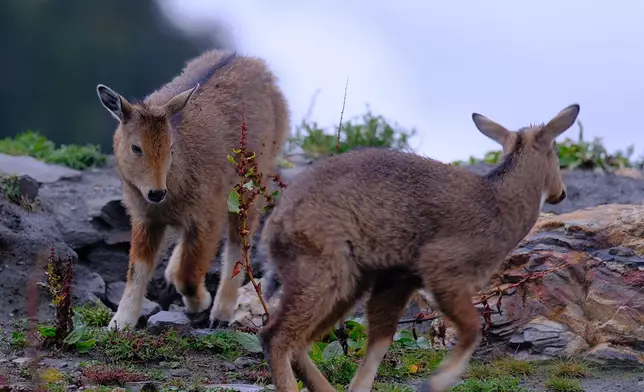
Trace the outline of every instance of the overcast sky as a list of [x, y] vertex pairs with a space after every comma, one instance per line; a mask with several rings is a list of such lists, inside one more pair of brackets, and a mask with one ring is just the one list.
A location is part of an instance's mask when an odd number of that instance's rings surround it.
[[[644, 49], [644, 0], [593, 1], [569, 0], [514, 1], [510, 0], [481, 0], [441, 1], [404, 0], [391, 1], [288, 0], [160, 0], [167, 13], [178, 25], [188, 29], [203, 28], [213, 21], [225, 23], [240, 53], [264, 57], [278, 77], [288, 99], [294, 123], [298, 123], [306, 113], [315, 90], [320, 89], [311, 119], [325, 126], [338, 123], [347, 76], [349, 81], [345, 118], [364, 113], [367, 102], [375, 113], [381, 114], [405, 127], [415, 127], [419, 132], [411, 145], [420, 153], [445, 161], [477, 156], [497, 146], [477, 131], [471, 120], [471, 112], [478, 112], [512, 129], [534, 122], [545, 122], [567, 105], [576, 102], [581, 105], [580, 117], [587, 137], [601, 136], [610, 150], [636, 144], [636, 157], [644, 153]], [[577, 136], [575, 125], [564, 136]]]

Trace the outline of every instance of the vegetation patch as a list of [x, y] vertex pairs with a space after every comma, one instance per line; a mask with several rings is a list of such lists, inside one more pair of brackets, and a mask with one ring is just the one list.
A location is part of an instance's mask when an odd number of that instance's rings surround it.
[[561, 377], [557, 376], [555, 377], [551, 377], [546, 381], [545, 385], [548, 390], [554, 392], [583, 392], [584, 390], [579, 380], [575, 378], [569, 377]]
[[520, 381], [519, 377], [509, 376], [501, 377], [482, 379], [484, 380], [471, 378], [462, 383], [451, 388], [449, 392], [528, 392], [530, 391], [520, 385]]
[[100, 166], [104, 164], [106, 160], [106, 156], [100, 152], [100, 146], [91, 144], [81, 145], [63, 145], [56, 147], [54, 143], [38, 133], [39, 132], [27, 131], [12, 137], [7, 137], [0, 140], [0, 153], [17, 156], [20, 155], [26, 155], [48, 163], [64, 165], [77, 170], [83, 170], [91, 167]]
[[[561, 169], [575, 169], [592, 170], [598, 168], [606, 170], [611, 170], [630, 167], [640, 168], [644, 167], [644, 160], [640, 159], [636, 161], [631, 161], [634, 151], [634, 146], [630, 146], [624, 151], [618, 150], [611, 154], [607, 150], [603, 144], [601, 138], [594, 138], [591, 142], [584, 139], [583, 126], [580, 120], [577, 121], [579, 131], [577, 140], [567, 137], [562, 142], [557, 144], [557, 150]], [[460, 160], [452, 162], [453, 165], [471, 165], [479, 163], [498, 164], [502, 157], [502, 150], [494, 150], [486, 153], [482, 159], [471, 157], [465, 161]]]
[[549, 373], [553, 377], [583, 378], [588, 376], [592, 373], [590, 364], [585, 361], [572, 359], [573, 360], [563, 360], [559, 361], [552, 365]]
[[[402, 149], [409, 149], [409, 138], [417, 134], [415, 129], [408, 130], [397, 124], [391, 122], [381, 115], [375, 115], [368, 109], [366, 113], [343, 123], [340, 129], [325, 129], [316, 122], [308, 122], [304, 120], [296, 127], [294, 136], [288, 140], [292, 146], [299, 146], [308, 155], [312, 157], [321, 157], [331, 155], [335, 153], [343, 153], [357, 148], [368, 147], [384, 147]], [[339, 149], [338, 146], [338, 135], [339, 137]]]
[[533, 375], [535, 371], [535, 367], [532, 362], [517, 360], [510, 357], [503, 357], [486, 364], [478, 361], [471, 361], [464, 376], [469, 379], [474, 379], [483, 380], [495, 378], [501, 378], [510, 376], [521, 377]]

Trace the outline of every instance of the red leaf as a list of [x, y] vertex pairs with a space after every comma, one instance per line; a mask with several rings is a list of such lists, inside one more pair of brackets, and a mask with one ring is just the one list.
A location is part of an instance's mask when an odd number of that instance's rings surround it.
[[236, 263], [232, 272], [232, 274], [231, 278], [233, 278], [240, 273], [240, 270], [239, 263]]

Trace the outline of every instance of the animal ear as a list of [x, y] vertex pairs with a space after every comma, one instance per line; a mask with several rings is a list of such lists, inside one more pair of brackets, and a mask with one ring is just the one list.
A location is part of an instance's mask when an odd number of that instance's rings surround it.
[[472, 119], [479, 131], [491, 139], [495, 141], [501, 145], [504, 145], [510, 133], [506, 128], [499, 124], [482, 115], [477, 113], [472, 113]]
[[98, 84], [96, 90], [102, 104], [110, 113], [116, 119], [123, 124], [129, 120], [132, 112], [132, 108], [129, 102], [123, 97], [105, 85]]
[[542, 127], [537, 136], [537, 138], [547, 144], [549, 144], [574, 124], [580, 111], [580, 106], [577, 104], [572, 104], [561, 111], [544, 126]]
[[166, 103], [165, 108], [166, 112], [171, 116], [173, 116], [183, 109], [195, 91], [199, 88], [200, 84], [198, 82], [194, 87], [190, 89], [178, 94], [172, 98]]

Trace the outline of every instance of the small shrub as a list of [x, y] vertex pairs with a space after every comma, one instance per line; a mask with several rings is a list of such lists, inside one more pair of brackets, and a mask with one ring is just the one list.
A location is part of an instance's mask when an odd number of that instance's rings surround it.
[[23, 348], [27, 346], [26, 336], [24, 332], [18, 331], [12, 331], [11, 336], [10, 344], [13, 349], [19, 349]]
[[566, 377], [552, 377], [547, 380], [545, 384], [546, 388], [550, 391], [557, 392], [583, 392], [584, 390], [579, 380], [574, 378]]
[[507, 377], [493, 378], [482, 380], [471, 378], [460, 384], [451, 388], [449, 392], [529, 392], [529, 390], [521, 386], [520, 385], [520, 379], [512, 376], [505, 376]]
[[408, 139], [416, 133], [415, 128], [409, 131], [396, 124], [392, 124], [382, 116], [373, 114], [369, 109], [360, 117], [344, 122], [340, 130], [340, 149], [336, 149], [338, 135], [337, 128], [328, 131], [321, 127], [315, 122], [308, 122], [304, 121], [296, 128], [295, 136], [290, 139], [291, 144], [300, 146], [304, 152], [313, 157], [327, 156], [336, 153], [343, 153], [361, 147], [385, 147], [403, 149], [409, 149]]
[[236, 337], [232, 333], [225, 331], [217, 331], [205, 336], [193, 337], [189, 339], [190, 348], [195, 351], [203, 351], [218, 355], [229, 361], [233, 361], [240, 356], [241, 347]]
[[22, 199], [20, 189], [20, 179], [16, 176], [7, 176], [5, 177], [0, 177], [0, 190], [6, 199], [10, 202], [15, 204], [19, 204]]
[[73, 309], [77, 312], [80, 316], [82, 322], [86, 325], [90, 327], [106, 327], [111, 319], [112, 315], [112, 311], [105, 305], [101, 304], [89, 305], [87, 304]]
[[534, 365], [530, 362], [517, 360], [510, 357], [502, 357], [504, 358], [497, 359], [487, 364], [481, 362], [475, 361], [470, 362], [465, 374], [465, 378], [472, 379], [484, 380], [496, 378], [500, 378], [510, 376], [528, 376], [534, 373], [535, 369]]
[[147, 378], [142, 374], [128, 370], [127, 369], [111, 365], [95, 365], [89, 366], [83, 369], [83, 374], [91, 383], [101, 385], [113, 385], [124, 386], [126, 383], [131, 382], [143, 381]]
[[[577, 140], [570, 138], [565, 138], [562, 142], [557, 144], [559, 161], [561, 169], [577, 169], [592, 170], [596, 168], [613, 169], [617, 169], [627, 167], [642, 166], [642, 163], [631, 162], [631, 158], [634, 152], [634, 147], [630, 146], [624, 151], [618, 150], [611, 154], [607, 151], [600, 138], [595, 138], [589, 142], [584, 140], [582, 123], [577, 121], [579, 131]], [[486, 153], [483, 159], [479, 159], [471, 157], [466, 161], [457, 161], [451, 163], [455, 165], [470, 165], [478, 163], [497, 164], [500, 160], [502, 155], [500, 149]]]
[[590, 365], [584, 361], [578, 360], [568, 360], [566, 361], [561, 361], [554, 364], [550, 370], [550, 375], [554, 377], [559, 377], [580, 378], [587, 377], [591, 372]]
[[170, 330], [157, 336], [149, 335], [144, 331], [127, 329], [125, 330], [111, 330], [104, 332], [102, 336], [98, 339], [98, 346], [104, 352], [106, 356], [114, 361], [135, 362], [153, 362], [178, 360], [184, 356], [189, 348], [188, 342], [180, 337], [175, 330]]
[[37, 132], [28, 131], [18, 135], [13, 138], [8, 137], [0, 140], [0, 153], [11, 155], [27, 155], [48, 163], [61, 164], [79, 170], [83, 170], [90, 167], [99, 166], [105, 163], [106, 157], [100, 151], [99, 146], [90, 144], [84, 145], [63, 145], [57, 148], [54, 143]]

